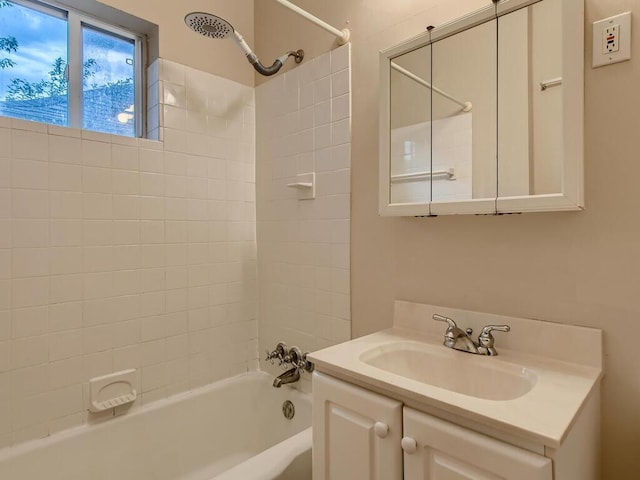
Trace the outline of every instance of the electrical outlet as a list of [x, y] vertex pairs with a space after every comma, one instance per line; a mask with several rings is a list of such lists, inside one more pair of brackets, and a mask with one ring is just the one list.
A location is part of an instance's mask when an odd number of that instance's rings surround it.
[[607, 54], [617, 52], [620, 50], [619, 37], [620, 25], [615, 24], [607, 27], [602, 31], [602, 54], [606, 55]]
[[593, 68], [598, 67], [628, 60], [631, 58], [631, 12], [628, 12], [598, 21], [593, 23]]

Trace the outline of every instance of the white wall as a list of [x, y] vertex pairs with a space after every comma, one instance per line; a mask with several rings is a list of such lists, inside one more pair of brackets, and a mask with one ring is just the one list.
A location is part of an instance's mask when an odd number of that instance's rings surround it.
[[[304, 351], [311, 351], [350, 339], [351, 334], [350, 309], [350, 126], [351, 122], [350, 65], [350, 46], [347, 45], [305, 63], [285, 74], [274, 78], [257, 88], [256, 96], [257, 120], [257, 193], [260, 351], [273, 350], [279, 341], [298, 346]], [[296, 175], [316, 171], [316, 198], [312, 200], [298, 200], [296, 190], [286, 187], [288, 183], [296, 182]], [[263, 363], [274, 374], [282, 373]]]
[[138, 406], [254, 367], [257, 348], [254, 162], [254, 104], [252, 88], [160, 59], [150, 70], [150, 77], [160, 74], [155, 96], [161, 116], [159, 134], [165, 143], [119, 137], [0, 118], [0, 446], [10, 445], [106, 417], [87, 413], [86, 383], [91, 377], [129, 368], [138, 368], [141, 390]]

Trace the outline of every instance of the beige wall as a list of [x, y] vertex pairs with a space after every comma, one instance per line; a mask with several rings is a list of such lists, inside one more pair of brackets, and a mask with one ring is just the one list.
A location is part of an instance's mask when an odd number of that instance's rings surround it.
[[[640, 169], [637, 156], [640, 146], [637, 126], [640, 121], [640, 91], [637, 85], [640, 74], [640, 36], [634, 36], [634, 60], [596, 70], [586, 67], [586, 211], [579, 213], [532, 214], [495, 217], [462, 216], [427, 219], [401, 219], [377, 217], [378, 51], [422, 31], [429, 24], [436, 25], [487, 3], [483, 1], [414, 0], [394, 1], [297, 0], [297, 4], [340, 28], [350, 19], [353, 32], [352, 225], [352, 300], [353, 336], [358, 336], [390, 326], [394, 298], [597, 327], [605, 330], [606, 376], [604, 380], [603, 439], [605, 478], [612, 480], [633, 479], [638, 466], [640, 379], [637, 369], [640, 359], [636, 336], [640, 307], [637, 301], [640, 266], [640, 197], [637, 185]], [[256, 40], [264, 57], [278, 55], [283, 49], [304, 48], [310, 58], [335, 46], [333, 38], [270, 1], [255, 1]], [[586, 0], [586, 32], [591, 35], [590, 22], [637, 7], [636, 0]], [[640, 12], [635, 12], [633, 29], [640, 31]], [[585, 55], [590, 66], [591, 42], [587, 41]]]
[[562, 53], [554, 47], [562, 33], [561, 1], [555, 0], [539, 3], [531, 7], [531, 67], [532, 151], [532, 193], [539, 194], [556, 193], [562, 190], [562, 164], [561, 160], [563, 148], [562, 133], [562, 109], [563, 87], [554, 87], [544, 91], [537, 87], [539, 82], [561, 77], [562, 67]]
[[[254, 41], [253, 28], [253, 0], [185, 0], [179, 1], [159, 0], [100, 0], [106, 4], [159, 25], [159, 56], [199, 70], [221, 76], [250, 86], [254, 86], [254, 70], [248, 63], [244, 55], [232, 40], [214, 40], [206, 38], [193, 32], [186, 27], [184, 20], [186, 14], [195, 11], [208, 12], [224, 18], [233, 25], [236, 30], [242, 34], [249, 45], [253, 48]], [[259, 56], [261, 50], [256, 50]]]
[[[431, 91], [423, 85], [393, 69], [390, 72], [390, 117], [391, 129], [399, 128], [431, 121]], [[431, 83], [431, 46], [424, 46], [393, 59], [394, 63], [423, 79]]]
[[[472, 29], [439, 41], [433, 45], [433, 84], [464, 101], [469, 101], [473, 104], [472, 117], [472, 198], [496, 198], [496, 145], [495, 141], [497, 125], [496, 104], [496, 67], [497, 63], [496, 38], [497, 26], [495, 22], [487, 22]], [[448, 118], [461, 112], [460, 107], [441, 95], [433, 95], [433, 113], [434, 119]], [[436, 202], [444, 200], [437, 195], [434, 184], [433, 200]]]
[[499, 25], [498, 58], [504, 60], [498, 62], [498, 96], [500, 100], [498, 107], [498, 130], [501, 134], [498, 149], [498, 158], [505, 161], [498, 161], [498, 197], [523, 195], [528, 195], [530, 191], [530, 161], [531, 149], [530, 136], [531, 132], [530, 121], [530, 99], [531, 91], [530, 52], [536, 52], [530, 46], [530, 8], [522, 9], [500, 18]]

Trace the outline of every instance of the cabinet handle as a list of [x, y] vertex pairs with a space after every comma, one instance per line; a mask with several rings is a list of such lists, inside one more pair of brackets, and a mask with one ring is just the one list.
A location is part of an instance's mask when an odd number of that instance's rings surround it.
[[408, 454], [412, 454], [416, 452], [417, 450], [417, 444], [416, 440], [410, 437], [403, 437], [401, 441], [401, 445], [403, 450]]
[[376, 435], [380, 438], [385, 438], [387, 435], [389, 431], [389, 426], [386, 424], [382, 422], [376, 422], [374, 426], [374, 430]]

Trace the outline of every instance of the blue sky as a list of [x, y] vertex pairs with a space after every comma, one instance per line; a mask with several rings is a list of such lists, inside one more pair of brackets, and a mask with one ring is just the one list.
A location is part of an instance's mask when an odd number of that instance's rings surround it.
[[66, 60], [67, 42], [67, 34], [66, 21], [33, 11], [18, 5], [0, 8], [0, 37], [15, 36], [19, 44], [18, 51], [9, 55], [0, 52], [0, 56], [12, 59], [16, 64], [13, 68], [0, 70], [0, 98], [3, 98], [6, 92], [6, 87], [12, 78], [22, 78], [32, 82], [46, 78], [54, 59], [61, 56]]
[[[0, 100], [4, 98], [8, 84], [14, 78], [21, 78], [33, 83], [49, 77], [48, 73], [54, 60], [59, 57], [67, 61], [67, 28], [66, 21], [13, 3], [13, 6], [0, 8], [0, 37], [13, 36], [18, 40], [19, 46], [17, 52], [9, 54], [0, 51], [0, 58], [8, 57], [16, 63], [15, 67], [0, 70]], [[90, 43], [86, 47], [85, 57], [95, 58], [100, 66], [99, 70], [90, 82], [100, 84], [132, 76], [133, 67], [126, 63], [127, 58], [133, 58], [133, 47], [126, 42], [113, 39], [89, 30], [87, 39]]]

